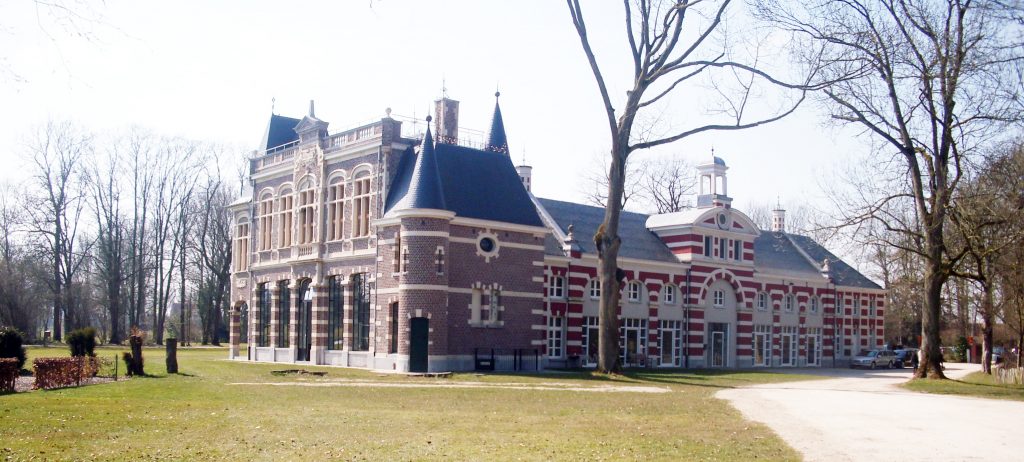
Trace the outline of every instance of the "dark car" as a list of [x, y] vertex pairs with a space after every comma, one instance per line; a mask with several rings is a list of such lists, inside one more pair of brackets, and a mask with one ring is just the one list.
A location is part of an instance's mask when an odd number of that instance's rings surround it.
[[899, 349], [895, 350], [894, 366], [899, 368], [912, 367], [914, 363], [914, 359], [918, 354], [919, 349], [913, 348], [907, 348], [905, 349]]

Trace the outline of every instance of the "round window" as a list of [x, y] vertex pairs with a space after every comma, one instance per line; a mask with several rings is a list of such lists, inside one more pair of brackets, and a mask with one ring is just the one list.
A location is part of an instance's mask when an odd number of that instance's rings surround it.
[[718, 217], [717, 217], [719, 225], [724, 225], [726, 222], [726, 216], [723, 212], [722, 214], [718, 214]]
[[479, 246], [482, 251], [486, 253], [489, 253], [493, 251], [495, 247], [495, 242], [492, 238], [488, 237], [483, 237], [479, 242]]

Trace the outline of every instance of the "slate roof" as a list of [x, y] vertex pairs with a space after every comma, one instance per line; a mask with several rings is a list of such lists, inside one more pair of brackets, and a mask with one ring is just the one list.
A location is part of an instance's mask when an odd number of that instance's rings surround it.
[[[508, 155], [438, 142], [432, 150], [435, 168], [433, 175], [427, 165], [430, 159], [407, 150], [399, 164], [396, 177], [389, 191], [385, 207], [385, 217], [397, 211], [413, 208], [438, 208], [454, 212], [456, 216], [539, 227], [544, 226]], [[431, 183], [439, 184], [440, 198], [420, 197], [434, 194]], [[418, 174], [414, 174], [420, 164], [424, 165]], [[430, 207], [420, 207], [421, 203], [434, 205]]]
[[497, 152], [508, 154], [510, 153], [509, 147], [507, 142], [507, 138], [503, 124], [503, 119], [497, 99], [501, 94], [497, 91], [495, 94], [496, 100], [489, 138], [486, 148], [487, 150]]
[[[677, 263], [678, 259], [657, 236], [646, 228], [647, 215], [623, 211], [620, 220], [619, 234], [623, 237], [619, 253], [620, 257]], [[574, 226], [574, 234], [583, 252], [597, 253], [592, 239], [604, 218], [604, 208], [549, 199], [538, 198], [537, 200], [555, 221], [564, 234], [570, 224]]]
[[821, 263], [826, 257], [829, 261], [830, 275], [837, 285], [877, 289], [883, 288], [871, 280], [830, 252], [818, 243], [809, 237], [800, 235], [790, 234], [788, 236], [814, 260]]
[[[432, 209], [445, 210], [445, 201], [440, 180], [438, 173], [433, 140], [428, 126], [422, 145], [421, 153], [416, 157], [411, 173], [399, 176], [393, 189], [397, 193], [387, 195], [390, 200], [393, 196], [395, 200], [386, 210], [425, 209]], [[408, 168], [407, 156], [403, 156], [404, 164], [400, 161], [399, 168]]]
[[262, 140], [260, 147], [265, 150], [285, 144], [300, 139], [294, 129], [301, 120], [293, 118], [272, 114], [266, 131]]

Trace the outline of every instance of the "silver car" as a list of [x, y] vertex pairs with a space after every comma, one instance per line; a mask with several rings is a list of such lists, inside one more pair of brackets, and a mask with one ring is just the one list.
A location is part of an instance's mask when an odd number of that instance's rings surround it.
[[850, 365], [851, 368], [862, 367], [873, 369], [880, 367], [892, 368], [896, 360], [895, 353], [891, 350], [864, 350], [857, 356], [852, 359]]

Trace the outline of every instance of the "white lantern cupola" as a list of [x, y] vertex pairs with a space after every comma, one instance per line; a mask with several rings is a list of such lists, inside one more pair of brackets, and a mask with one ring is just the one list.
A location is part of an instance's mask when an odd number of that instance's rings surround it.
[[710, 162], [706, 162], [697, 166], [700, 183], [700, 192], [697, 199], [697, 204], [698, 208], [708, 208], [720, 206], [730, 208], [732, 199], [727, 195], [727, 179], [726, 172], [728, 168], [723, 160], [719, 157], [713, 156], [713, 150]]

